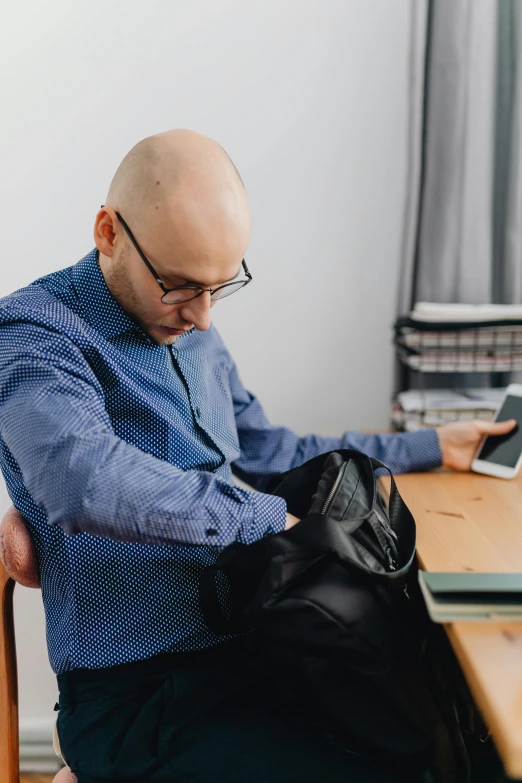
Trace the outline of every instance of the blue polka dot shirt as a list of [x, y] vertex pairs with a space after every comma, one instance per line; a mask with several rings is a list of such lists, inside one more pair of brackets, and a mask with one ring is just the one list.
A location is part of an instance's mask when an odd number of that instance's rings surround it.
[[[397, 472], [427, 469], [441, 464], [438, 436], [432, 431], [410, 434], [367, 436], [347, 432], [341, 438], [300, 437], [284, 427], [270, 426], [257, 399], [243, 387], [235, 365], [216, 329], [189, 331], [169, 347], [153, 342], [114, 300], [106, 285], [94, 250], [76, 265], [49, 275], [0, 300], [0, 464], [12, 502], [30, 524], [39, 555], [50, 661], [56, 674], [76, 668], [99, 668], [147, 658], [165, 651], [187, 651], [209, 647], [221, 641], [205, 627], [198, 604], [198, 576], [222, 548], [235, 541], [248, 543], [285, 529], [285, 501], [261, 492], [268, 478], [333, 448], [358, 448], [385, 461]], [[248, 491], [233, 484], [232, 471], [260, 491]]]

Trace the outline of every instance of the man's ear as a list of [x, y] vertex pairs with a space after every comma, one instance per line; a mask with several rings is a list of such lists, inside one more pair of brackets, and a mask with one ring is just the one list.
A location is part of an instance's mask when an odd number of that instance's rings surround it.
[[115, 212], [109, 207], [102, 206], [96, 215], [94, 227], [94, 239], [97, 248], [101, 254], [108, 257], [112, 257], [114, 251], [114, 247], [116, 239], [115, 226], [117, 219]]

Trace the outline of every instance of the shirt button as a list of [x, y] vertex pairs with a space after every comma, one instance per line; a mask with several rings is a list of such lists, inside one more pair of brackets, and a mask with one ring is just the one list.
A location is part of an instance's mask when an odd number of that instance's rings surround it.
[[213, 528], [210, 528], [206, 530], [206, 534], [209, 536], [213, 536], [217, 535], [217, 530]]

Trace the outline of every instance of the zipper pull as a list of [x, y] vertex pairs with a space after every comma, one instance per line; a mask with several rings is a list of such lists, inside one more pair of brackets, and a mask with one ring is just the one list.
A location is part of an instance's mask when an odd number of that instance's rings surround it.
[[327, 512], [341, 481], [344, 472], [345, 466], [349, 463], [344, 463], [340, 466], [338, 474], [333, 485], [330, 490], [326, 499], [324, 503], [321, 511], [322, 515], [326, 515]]
[[389, 570], [393, 571], [397, 570], [398, 566], [398, 564], [395, 560], [392, 555], [391, 549], [388, 545], [386, 552], [388, 558]]

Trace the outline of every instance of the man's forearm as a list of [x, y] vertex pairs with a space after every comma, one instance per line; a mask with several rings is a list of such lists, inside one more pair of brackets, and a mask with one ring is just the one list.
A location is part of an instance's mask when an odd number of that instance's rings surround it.
[[[78, 400], [57, 393], [40, 395], [24, 394], [20, 391], [5, 403], [2, 413], [2, 434], [21, 470], [26, 486], [33, 499], [47, 512], [49, 523], [61, 526], [67, 534], [84, 532], [126, 542], [160, 545], [194, 544], [222, 547], [236, 541], [250, 543], [267, 534], [284, 530], [286, 505], [281, 498], [250, 492], [220, 479], [211, 473], [196, 470], [184, 471], [119, 439], [99, 416], [97, 420], [89, 410], [93, 400]], [[67, 429], [73, 421], [75, 429]]]
[[374, 435], [364, 435], [359, 433], [349, 432], [345, 433], [342, 439], [344, 448], [355, 448], [384, 462], [394, 473], [419, 472], [439, 467], [442, 463], [442, 453], [436, 430], [432, 429], [427, 429], [416, 432], [408, 433], [397, 433]]

